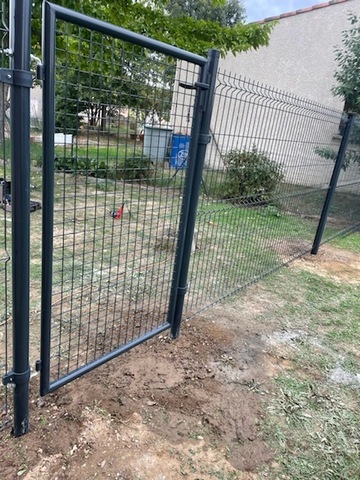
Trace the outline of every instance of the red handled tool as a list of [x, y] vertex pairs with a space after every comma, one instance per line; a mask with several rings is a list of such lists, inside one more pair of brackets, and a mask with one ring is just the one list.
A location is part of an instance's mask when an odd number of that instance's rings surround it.
[[120, 208], [116, 211], [111, 211], [110, 214], [112, 217], [113, 218], [119, 220], [123, 214], [124, 208], [125, 203], [123, 203]]

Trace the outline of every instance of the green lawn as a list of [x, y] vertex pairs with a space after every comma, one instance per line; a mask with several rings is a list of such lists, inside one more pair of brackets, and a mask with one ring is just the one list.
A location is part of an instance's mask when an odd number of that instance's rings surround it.
[[[53, 302], [57, 341], [62, 342], [59, 352], [66, 351], [75, 337], [82, 338], [85, 323], [95, 322], [88, 332], [106, 330], [109, 316], [115, 323], [115, 316], [109, 309], [125, 309], [123, 313], [145, 309], [161, 323], [166, 318], [182, 199], [182, 190], [187, 172], [183, 170], [177, 172], [165, 165], [135, 164], [126, 146], [116, 147], [78, 146], [74, 163], [68, 168], [58, 168], [54, 175], [54, 201]], [[202, 191], [196, 219], [196, 248], [191, 257], [188, 292], [185, 306], [188, 316], [257, 280], [310, 249], [314, 238], [324, 193], [302, 187], [304, 195], [299, 194], [300, 187], [286, 185], [287, 195], [281, 195], [271, 204], [252, 206], [233, 204], [210, 195], [209, 172], [205, 172], [202, 184]], [[39, 314], [41, 292], [41, 250], [42, 210], [31, 213], [31, 305], [34, 318]], [[31, 199], [42, 201], [42, 171], [37, 165], [41, 150], [39, 144], [31, 144], [32, 165], [31, 174]], [[332, 222], [326, 229], [326, 235], [333, 235], [344, 226], [341, 220], [338, 226]], [[74, 162], [67, 149], [56, 147], [56, 152], [68, 161]], [[80, 158], [92, 158], [94, 162], [89, 167], [77, 168]], [[124, 203], [124, 209], [120, 222], [110, 216], [110, 211], [117, 211]], [[113, 335], [104, 349], [113, 349], [121, 338]], [[3, 283], [0, 287], [0, 297], [5, 295], [5, 287]], [[349, 194], [341, 204], [346, 207]], [[6, 161], [7, 177], [11, 168]], [[222, 178], [215, 176], [219, 187]], [[11, 232], [7, 229], [9, 245]], [[99, 353], [95, 345], [95, 357]], [[135, 149], [131, 153], [142, 153]]]
[[[266, 398], [266, 413], [262, 426], [267, 436], [268, 442], [275, 451], [275, 462], [263, 469], [263, 479], [289, 478], [298, 480], [315, 479], [360, 479], [360, 452], [359, 435], [360, 421], [358, 413], [360, 398], [359, 378], [360, 370], [359, 344], [360, 340], [360, 285], [321, 276], [297, 268], [283, 270], [265, 281], [265, 286], [285, 302], [276, 306], [276, 318], [286, 331], [301, 331], [303, 337], [281, 354], [293, 367], [284, 370], [275, 377], [271, 396]], [[335, 241], [337, 246], [359, 253], [360, 245], [359, 233]], [[257, 321], [266, 322], [275, 312], [270, 311]], [[334, 374], [340, 375], [340, 381], [329, 380]]]

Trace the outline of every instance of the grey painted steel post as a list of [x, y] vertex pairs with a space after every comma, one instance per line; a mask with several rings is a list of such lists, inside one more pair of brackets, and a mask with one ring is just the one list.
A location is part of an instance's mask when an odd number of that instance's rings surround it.
[[172, 288], [169, 307], [168, 320], [171, 326], [171, 334], [173, 338], [177, 338], [179, 334], [185, 294], [187, 290], [187, 282], [196, 217], [197, 208], [201, 184], [202, 174], [206, 151], [206, 147], [209, 142], [210, 125], [213, 107], [216, 78], [220, 53], [216, 50], [209, 50], [208, 63], [202, 68], [199, 81], [195, 84], [197, 91], [196, 99], [194, 108], [195, 114], [191, 134], [192, 141], [190, 146], [187, 181], [185, 187], [184, 197], [181, 214], [179, 236], [177, 246]]
[[319, 222], [311, 253], [312, 254], [317, 255], [322, 239], [328, 216], [329, 211], [336, 188], [343, 163], [345, 158], [346, 150], [350, 137], [356, 114], [352, 113], [349, 113], [344, 132], [338, 153], [329, 186], [323, 208]]
[[21, 82], [15, 81], [17, 71], [22, 76], [29, 78], [30, 72], [31, 26], [31, 0], [15, 0], [15, 11], [13, 39], [14, 39], [12, 64], [14, 83], [11, 87], [11, 127], [12, 219], [12, 266], [13, 300], [13, 369], [11, 375], [14, 386], [14, 435], [19, 436], [27, 433], [29, 426], [29, 381], [30, 377], [29, 356], [29, 282], [30, 260], [30, 87]]

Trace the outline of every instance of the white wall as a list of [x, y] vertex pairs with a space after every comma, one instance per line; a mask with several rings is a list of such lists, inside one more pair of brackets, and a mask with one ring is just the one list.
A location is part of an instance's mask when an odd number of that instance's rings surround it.
[[220, 68], [237, 74], [295, 94], [334, 108], [341, 109], [343, 105], [342, 101], [332, 95], [331, 90], [335, 83], [334, 74], [337, 67], [334, 56], [334, 46], [341, 46], [341, 32], [351, 26], [347, 19], [350, 12], [360, 14], [360, 0], [345, 0], [342, 2], [280, 19], [271, 34], [269, 47], [262, 47], [257, 50], [239, 54], [235, 57], [231, 54], [220, 60]]

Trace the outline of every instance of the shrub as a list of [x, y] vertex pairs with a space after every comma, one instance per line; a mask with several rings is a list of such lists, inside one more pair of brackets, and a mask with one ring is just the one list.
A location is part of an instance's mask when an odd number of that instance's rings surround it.
[[74, 156], [70, 157], [62, 157], [58, 156], [60, 157], [55, 157], [54, 162], [54, 167], [56, 171], [64, 171], [70, 173], [75, 173], [87, 175], [91, 175], [94, 171], [96, 164], [96, 160], [86, 157], [78, 157]]
[[72, 173], [92, 177], [105, 179], [130, 180], [139, 180], [148, 179], [153, 176], [154, 169], [151, 160], [143, 156], [135, 156], [131, 157], [127, 157], [118, 164], [115, 161], [111, 166], [103, 160], [98, 160], [94, 158], [84, 157], [55, 157], [54, 165], [55, 171], [64, 171], [67, 173]]
[[154, 173], [154, 169], [153, 164], [149, 158], [144, 156], [134, 156], [130, 157], [126, 157], [124, 161], [122, 178], [125, 180], [137, 180], [150, 179]]
[[224, 158], [224, 162], [226, 169], [226, 173], [224, 185], [224, 197], [234, 203], [269, 203], [278, 185], [284, 177], [281, 167], [279, 164], [271, 160], [263, 153], [259, 152], [255, 146], [251, 151], [246, 151], [234, 150], [227, 153]]

